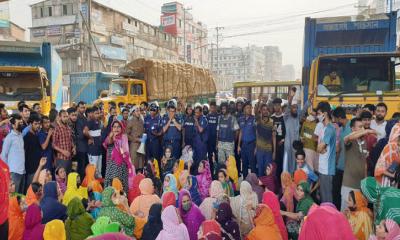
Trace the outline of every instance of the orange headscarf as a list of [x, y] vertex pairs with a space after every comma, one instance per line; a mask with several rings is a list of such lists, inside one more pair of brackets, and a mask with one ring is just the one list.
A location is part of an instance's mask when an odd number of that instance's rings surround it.
[[91, 186], [93, 192], [97, 192], [101, 193], [103, 190], [102, 186], [101, 185], [97, 179], [96, 181], [95, 175], [96, 169], [95, 165], [91, 164], [88, 164], [85, 171], [85, 177], [82, 182], [81, 186], [86, 187], [87, 187]]
[[114, 178], [112, 181], [112, 186], [115, 190], [119, 191], [123, 191], [123, 186], [121, 182], [118, 178]]
[[367, 213], [372, 217], [372, 213], [370, 209], [369, 209], [367, 205], [368, 205], [368, 201], [367, 200], [360, 191], [354, 191], [355, 200], [356, 210], [359, 211], [363, 211]]
[[255, 226], [252, 231], [248, 234], [247, 239], [248, 240], [263, 240], [267, 238], [267, 239], [272, 240], [282, 240], [282, 238], [278, 227], [275, 222], [274, 216], [272, 211], [267, 205], [263, 204], [259, 204], [256, 211], [256, 215], [254, 219], [254, 224]]
[[292, 179], [292, 178], [289, 172], [282, 172], [281, 176], [281, 180], [283, 193], [282, 199], [284, 203], [286, 206], [288, 212], [293, 212], [294, 210], [294, 205], [293, 201], [294, 193], [296, 186]]
[[36, 195], [33, 191], [32, 189], [32, 185], [30, 185], [27, 191], [27, 192], [25, 200], [28, 206], [32, 205], [34, 203], [39, 204], [39, 202]]
[[308, 177], [305, 171], [301, 169], [299, 169], [294, 172], [294, 182], [297, 186], [300, 182], [304, 181], [307, 181]]
[[22, 212], [18, 203], [17, 197], [11, 197], [9, 203], [9, 210], [8, 214], [9, 226], [9, 230], [8, 239], [15, 240], [24, 238], [23, 237], [24, 230], [25, 228], [24, 219], [23, 212]]

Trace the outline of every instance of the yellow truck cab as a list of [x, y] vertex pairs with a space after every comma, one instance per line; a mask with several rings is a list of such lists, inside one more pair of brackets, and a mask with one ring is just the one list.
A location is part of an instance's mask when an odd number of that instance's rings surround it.
[[9, 113], [17, 112], [18, 110], [17, 103], [22, 99], [30, 106], [38, 102], [41, 105], [42, 113], [46, 115], [50, 112], [51, 106], [51, 102], [50, 84], [45, 69], [41, 67], [8, 66], [0, 66], [0, 102], [4, 103]]
[[400, 53], [370, 53], [348, 54], [322, 55], [318, 56], [312, 63], [310, 71], [310, 77], [308, 93], [315, 94], [314, 101], [314, 108], [320, 101], [327, 101], [334, 107], [340, 106], [345, 108], [348, 115], [354, 115], [356, 110], [368, 103], [373, 104], [380, 102], [384, 102], [388, 107], [387, 118], [391, 118], [394, 112], [400, 112], [400, 87], [399, 82], [396, 77], [396, 73], [400, 71]]
[[[94, 104], [99, 105], [103, 104], [105, 112], [108, 112], [109, 108], [109, 102], [113, 102], [118, 105], [119, 103], [140, 105], [140, 103], [147, 100], [147, 94], [146, 85], [145, 81], [133, 78], [119, 78], [111, 81], [109, 88], [108, 95], [107, 97], [101, 98], [95, 101]], [[119, 109], [116, 110], [119, 111]]]

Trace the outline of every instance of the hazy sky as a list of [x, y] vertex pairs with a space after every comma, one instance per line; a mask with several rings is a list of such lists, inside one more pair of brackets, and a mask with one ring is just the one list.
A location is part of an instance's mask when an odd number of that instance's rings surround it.
[[[349, 15], [356, 14], [357, 0], [269, 0], [181, 0], [186, 6], [192, 8], [191, 12], [196, 20], [203, 21], [209, 28], [209, 42], [215, 42], [215, 32], [214, 30], [216, 26], [225, 27], [221, 32], [223, 36], [223, 40], [220, 45], [222, 47], [234, 45], [241, 46], [245, 46], [253, 44], [259, 46], [272, 45], [279, 46], [283, 54], [283, 64], [294, 64], [298, 77], [301, 70], [302, 63], [304, 19], [306, 16], [315, 17]], [[171, 1], [163, 0], [96, 0], [154, 25], [159, 25], [160, 19], [160, 9], [162, 4]], [[40, 2], [40, 0], [13, 0], [26, 5], [30, 3]], [[17, 16], [18, 20], [24, 19], [29, 25], [29, 19], [25, 13]], [[232, 36], [245, 34], [246, 35], [233, 37]], [[252, 34], [257, 32], [261, 34]]]

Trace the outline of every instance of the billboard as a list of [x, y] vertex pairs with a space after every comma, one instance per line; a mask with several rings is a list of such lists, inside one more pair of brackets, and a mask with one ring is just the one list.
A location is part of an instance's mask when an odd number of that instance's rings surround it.
[[[126, 61], [127, 59], [127, 53], [125, 49], [111, 46], [107, 45], [98, 45], [99, 52], [101, 53], [102, 57], [107, 59], [122, 60]], [[94, 51], [93, 50], [93, 55], [97, 57], [97, 53]]]
[[175, 15], [170, 15], [166, 16], [163, 16], [161, 19], [161, 24], [163, 27], [173, 25], [175, 25]]

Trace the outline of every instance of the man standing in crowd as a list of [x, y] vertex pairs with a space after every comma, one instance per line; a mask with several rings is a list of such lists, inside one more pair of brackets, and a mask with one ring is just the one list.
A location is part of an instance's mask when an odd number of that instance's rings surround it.
[[249, 168], [250, 167], [251, 172], [256, 173], [255, 159], [256, 137], [256, 125], [255, 118], [252, 114], [252, 109], [251, 102], [249, 101], [243, 105], [244, 115], [239, 118], [239, 126], [240, 128], [238, 146], [238, 151], [241, 155], [243, 167], [243, 176], [244, 180], [247, 177]]
[[[217, 143], [218, 153], [218, 163], [224, 165], [229, 156], [234, 156], [235, 139], [238, 134], [239, 126], [236, 117], [231, 114], [228, 107], [228, 103], [224, 102], [221, 105], [221, 115], [219, 116], [217, 130], [217, 138], [218, 145]], [[214, 141], [210, 137], [209, 141]]]
[[76, 128], [77, 114], [76, 108], [72, 107], [67, 109], [68, 117], [68, 125], [70, 128], [72, 133], [72, 137], [74, 146], [76, 146], [77, 138]]
[[[233, 114], [237, 120], [238, 122], [243, 113], [243, 107], [244, 99], [242, 98], [238, 98], [237, 97], [236, 102], [232, 107], [231, 112], [232, 110], [231, 114]], [[239, 176], [242, 174], [242, 163], [241, 154], [242, 153], [238, 152], [239, 146], [239, 134], [237, 134], [237, 136], [235, 140], [235, 153], [236, 165], [238, 170]]]
[[336, 122], [340, 127], [339, 150], [338, 154], [339, 154], [337, 163], [335, 176], [333, 178], [333, 202], [337, 209], [341, 209], [341, 204], [342, 200], [341, 195], [341, 190], [343, 177], [343, 173], [345, 168], [345, 157], [346, 153], [344, 140], [346, 136], [351, 133], [350, 121], [346, 118], [346, 114], [345, 109], [341, 107], [337, 107], [332, 114]]
[[8, 165], [11, 174], [11, 178], [15, 185], [16, 192], [22, 194], [26, 193], [24, 191], [25, 166], [25, 157], [24, 140], [22, 136], [22, 128], [23, 122], [22, 117], [18, 114], [12, 114], [10, 118], [10, 122], [12, 129], [10, 133], [5, 138], [3, 143], [3, 147], [1, 155], [2, 160]]
[[52, 137], [54, 132], [54, 128], [52, 127], [51, 126], [49, 118], [47, 116], [43, 116], [41, 119], [42, 128], [39, 132], [38, 136], [40, 144], [41, 144], [42, 156], [46, 158], [46, 164], [45, 168], [50, 171], [54, 170], [53, 169], [53, 158]]
[[161, 118], [159, 114], [158, 113], [158, 108], [156, 104], [155, 103], [151, 103], [149, 107], [150, 114], [145, 117], [144, 121], [144, 125], [145, 131], [147, 135], [146, 146], [146, 159], [157, 159], [159, 163], [161, 159], [161, 150], [160, 137], [162, 134], [162, 129], [160, 124]]
[[126, 106], [122, 111], [122, 117], [121, 121], [123, 128], [127, 129], [126, 128], [128, 125], [129, 114], [129, 110]]
[[261, 94], [257, 103], [255, 112], [256, 116], [256, 124], [257, 122], [256, 131], [256, 156], [258, 171], [258, 176], [260, 177], [265, 175], [265, 171], [267, 166], [272, 163], [275, 157], [276, 136], [276, 132], [274, 127], [273, 120], [269, 117], [268, 108], [265, 102], [261, 98]]
[[[375, 146], [377, 142], [377, 138], [376, 134], [366, 134], [363, 138], [363, 139], [366, 143], [366, 147], [368, 152], [372, 152], [372, 151]], [[363, 124], [363, 128], [366, 130], [370, 130], [371, 129], [371, 125], [372, 115], [371, 113], [367, 111], [363, 111], [360, 115]], [[371, 161], [369, 154], [366, 159], [367, 163], [367, 170], [368, 176], [373, 176], [375, 165]]]
[[275, 98], [272, 103], [273, 103], [274, 113], [271, 117], [274, 123], [274, 127], [276, 131], [276, 138], [275, 161], [277, 165], [276, 178], [277, 176], [278, 181], [280, 181], [280, 177], [283, 169], [284, 145], [286, 130], [284, 120], [284, 115], [282, 109], [282, 100], [279, 98]]
[[41, 145], [39, 140], [38, 133], [40, 129], [41, 124], [41, 120], [38, 114], [32, 114], [29, 121], [30, 123], [30, 130], [24, 137], [25, 160], [25, 168], [26, 172], [25, 185], [25, 191], [28, 187], [32, 182], [32, 180], [37, 169], [39, 165], [40, 160], [42, 156]]
[[20, 115], [22, 118], [23, 123], [22, 126], [22, 130], [24, 130], [29, 124], [30, 112], [31, 114], [29, 107], [24, 103], [25, 104], [21, 104], [18, 108]]
[[176, 109], [175, 104], [173, 104], [171, 100], [167, 107], [168, 112], [167, 113], [163, 118], [161, 122], [163, 129], [164, 136], [163, 141], [163, 146], [164, 150], [167, 146], [171, 146], [173, 151], [172, 150], [172, 155], [175, 159], [179, 159], [181, 155], [181, 150], [182, 128], [182, 120], [175, 115], [176, 113]]
[[207, 131], [208, 125], [207, 119], [203, 114], [203, 110], [201, 106], [196, 106], [194, 110], [195, 114], [194, 117], [195, 125], [194, 123], [196, 133], [194, 137], [193, 144], [193, 160], [195, 164], [196, 167], [200, 161], [207, 159], [207, 151], [208, 133], [208, 129]]
[[59, 113], [60, 122], [56, 128], [53, 137], [53, 148], [56, 152], [56, 160], [55, 164], [56, 168], [59, 167], [63, 167], [67, 173], [71, 172], [72, 162], [71, 163], [72, 156], [76, 153], [76, 149], [73, 143], [72, 132], [68, 124], [68, 115], [65, 110], [61, 110]]
[[208, 116], [207, 114], [208, 128], [207, 126], [208, 132], [208, 139], [209, 139], [207, 143], [208, 153], [208, 157], [210, 164], [210, 165], [213, 170], [213, 159], [216, 161], [214, 162], [218, 161], [217, 151], [216, 147], [217, 141], [216, 142], [217, 136], [217, 131], [218, 119], [219, 115], [217, 112], [217, 106], [215, 101], [211, 101], [213, 102], [210, 102], [210, 110]]
[[88, 120], [86, 125], [84, 128], [84, 134], [88, 141], [88, 149], [87, 151], [89, 163], [96, 166], [96, 175], [99, 179], [103, 176], [101, 175], [102, 169], [102, 152], [101, 129], [101, 125], [99, 120], [100, 116], [100, 112], [97, 107], [87, 108]]
[[386, 136], [385, 128], [387, 123], [387, 122], [385, 119], [385, 118], [387, 114], [387, 106], [385, 103], [381, 102], [377, 104], [375, 114], [375, 120], [374, 118], [371, 122], [371, 129], [376, 130], [377, 134], [377, 139], [378, 141]]
[[331, 110], [330, 106], [328, 102], [321, 102], [318, 107], [317, 112], [318, 119], [321, 124], [322, 122], [322, 128], [319, 134], [319, 141], [317, 150], [319, 154], [319, 167], [318, 171], [320, 175], [320, 186], [321, 202], [333, 202], [332, 191], [333, 176], [335, 175], [336, 155], [336, 130], [331, 121]]
[[88, 148], [88, 140], [84, 134], [84, 129], [87, 124], [87, 118], [85, 117], [86, 109], [86, 103], [82, 101], [81, 100], [78, 104], [78, 117], [76, 123], [76, 154], [75, 158], [76, 158], [78, 164], [78, 168], [77, 170], [79, 174], [82, 178], [85, 176], [85, 169], [88, 162], [88, 158], [87, 154]]
[[126, 128], [126, 133], [130, 142], [130, 152], [131, 160], [134, 165], [136, 169], [145, 167], [144, 166], [144, 155], [140, 153], [137, 152], [141, 143], [141, 141], [144, 131], [144, 123], [141, 114], [140, 110], [138, 107], [134, 106], [132, 110], [133, 114], [132, 119], [128, 121], [127, 130]]
[[363, 129], [363, 120], [360, 118], [353, 118], [350, 122], [352, 133], [344, 138], [345, 150], [345, 165], [343, 177], [343, 181], [341, 191], [342, 202], [341, 203], [341, 209], [343, 210], [347, 208], [347, 197], [350, 191], [355, 191], [361, 188], [360, 183], [366, 176], [367, 161], [367, 157], [369, 153], [367, 147], [367, 143], [364, 137], [370, 134], [376, 134], [376, 131], [371, 129]]
[[42, 115], [40, 103], [36, 103], [34, 104], [33, 105], [32, 110], [38, 114], [39, 114], [40, 117]]

